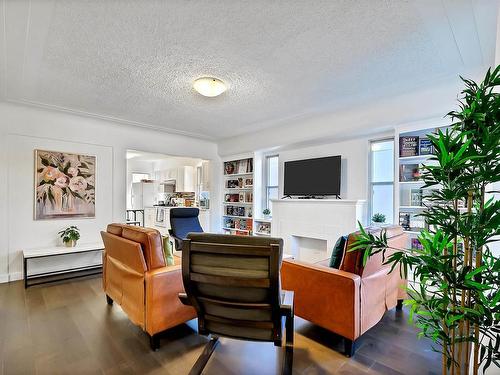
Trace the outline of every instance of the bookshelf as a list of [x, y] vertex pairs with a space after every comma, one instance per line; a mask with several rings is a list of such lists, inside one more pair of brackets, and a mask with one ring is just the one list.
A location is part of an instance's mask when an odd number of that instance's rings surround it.
[[423, 217], [418, 216], [425, 211], [430, 203], [425, 198], [435, 187], [424, 188], [425, 183], [422, 180], [421, 170], [423, 166], [435, 163], [432, 158], [434, 152], [426, 134], [434, 133], [438, 128], [443, 128], [449, 125], [441, 121], [436, 121], [436, 126], [432, 126], [429, 123], [418, 126], [403, 128], [396, 132], [396, 169], [395, 174], [396, 178], [395, 201], [395, 222], [399, 223], [405, 230], [409, 238], [407, 247], [416, 248], [421, 246], [417, 238], [420, 233], [427, 225]]
[[243, 159], [230, 160], [223, 162], [223, 180], [222, 227], [223, 233], [244, 236], [253, 235], [254, 231], [254, 222], [253, 218], [254, 206], [254, 158], [241, 158]]

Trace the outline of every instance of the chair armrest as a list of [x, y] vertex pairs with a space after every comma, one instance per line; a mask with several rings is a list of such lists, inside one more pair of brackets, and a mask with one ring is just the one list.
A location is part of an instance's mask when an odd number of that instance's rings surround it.
[[184, 306], [179, 299], [179, 294], [184, 292], [180, 265], [175, 265], [158, 268], [145, 273], [146, 303], [146, 329], [148, 333], [153, 334], [174, 326], [196, 317], [196, 313], [192, 307]]
[[282, 301], [280, 305], [280, 308], [283, 313], [289, 313], [290, 311], [293, 312], [294, 300], [294, 292], [292, 291], [286, 290], [282, 290], [283, 296]]
[[295, 294], [294, 314], [352, 340], [359, 336], [360, 324], [361, 279], [358, 275], [319, 265], [311, 264], [294, 260], [284, 260], [281, 270], [282, 289], [293, 290]]

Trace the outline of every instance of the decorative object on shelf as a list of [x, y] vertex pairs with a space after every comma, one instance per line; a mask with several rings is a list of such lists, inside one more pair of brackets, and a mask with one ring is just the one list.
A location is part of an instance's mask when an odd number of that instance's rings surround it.
[[271, 211], [267, 208], [265, 209], [264, 209], [262, 213], [263, 213], [264, 218], [269, 218], [271, 214]]
[[244, 187], [249, 188], [253, 187], [253, 178], [246, 178], [244, 182]]
[[380, 213], [375, 213], [372, 217], [372, 223], [380, 225], [386, 222], [386, 217], [384, 214]]
[[75, 226], [71, 226], [59, 232], [58, 233], [62, 239], [63, 243], [68, 247], [75, 247], [77, 243], [77, 242], [80, 238], [80, 234], [79, 229]]
[[421, 165], [417, 164], [401, 164], [400, 167], [400, 182], [404, 182], [417, 181], [421, 180], [421, 175], [420, 168], [421, 170]]
[[[461, 92], [464, 96], [460, 103], [460, 110], [448, 113], [454, 122], [451, 128], [429, 135], [436, 154], [431, 159], [437, 164], [424, 167], [424, 183], [435, 188], [428, 199], [439, 204], [429, 206], [422, 214], [432, 229], [423, 231], [418, 238], [422, 248], [405, 249], [397, 248], [385, 261], [392, 266], [391, 271], [399, 264], [406, 276], [410, 268], [420, 286], [407, 288], [410, 297], [405, 303], [410, 311], [410, 317], [422, 331], [418, 334], [429, 338], [440, 346], [443, 355], [442, 374], [484, 374], [491, 365], [500, 367], [500, 319], [498, 313], [500, 298], [500, 259], [491, 250], [491, 244], [498, 240], [500, 229], [500, 200], [487, 199], [488, 187], [500, 182], [500, 130], [498, 113], [500, 106], [500, 65], [494, 71], [488, 70], [484, 82], [477, 84], [470, 80], [464, 80], [466, 89]], [[384, 229], [378, 236], [368, 233], [361, 227], [361, 233], [353, 250], [364, 249], [364, 260], [377, 253], [384, 255], [388, 245]], [[457, 206], [461, 200], [467, 200], [467, 208], [465, 212]]]
[[419, 154], [419, 137], [417, 136], [402, 136], [399, 140], [399, 153], [400, 157], [418, 156]]
[[95, 177], [96, 157], [86, 155], [40, 150], [35, 150], [35, 220], [70, 218], [90, 218], [95, 217]]
[[432, 142], [427, 138], [420, 138], [419, 143], [419, 155], [430, 155], [434, 153]]

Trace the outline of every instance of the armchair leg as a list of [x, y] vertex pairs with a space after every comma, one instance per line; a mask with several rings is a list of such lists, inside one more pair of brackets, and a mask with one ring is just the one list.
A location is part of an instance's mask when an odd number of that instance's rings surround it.
[[112, 298], [107, 295], [106, 296], [106, 300], [108, 305], [112, 306], [113, 305], [113, 301]]
[[293, 346], [294, 338], [294, 315], [292, 314], [288, 316], [287, 316], [285, 321], [286, 337], [286, 345], [290, 345]]
[[402, 299], [398, 299], [397, 303], [396, 308], [397, 311], [401, 311], [403, 307], [403, 301]]
[[159, 335], [157, 334], [153, 334], [155, 335], [150, 335], [150, 344], [151, 350], [156, 351], [159, 349], [160, 344]]
[[294, 315], [291, 311], [290, 314], [286, 315], [285, 320], [285, 340], [286, 340], [284, 357], [283, 368], [282, 374], [286, 375], [291, 375], [293, 366], [293, 356], [294, 334]]
[[354, 356], [355, 352], [355, 341], [345, 338], [344, 341], [345, 354], [347, 357], [351, 357]]
[[194, 365], [190, 370], [189, 375], [201, 375], [205, 367], [217, 345], [219, 341], [217, 336], [212, 336], [210, 340], [206, 345], [202, 353], [197, 360]]

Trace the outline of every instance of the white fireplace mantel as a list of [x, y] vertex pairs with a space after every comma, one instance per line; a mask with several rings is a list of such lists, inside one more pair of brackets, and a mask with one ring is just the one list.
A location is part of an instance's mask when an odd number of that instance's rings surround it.
[[335, 242], [341, 236], [357, 230], [357, 221], [363, 221], [364, 214], [366, 207], [366, 200], [315, 199], [277, 199], [272, 201], [272, 236], [283, 238], [284, 242], [284, 252], [291, 254], [297, 259], [311, 262], [315, 262], [330, 257]]

